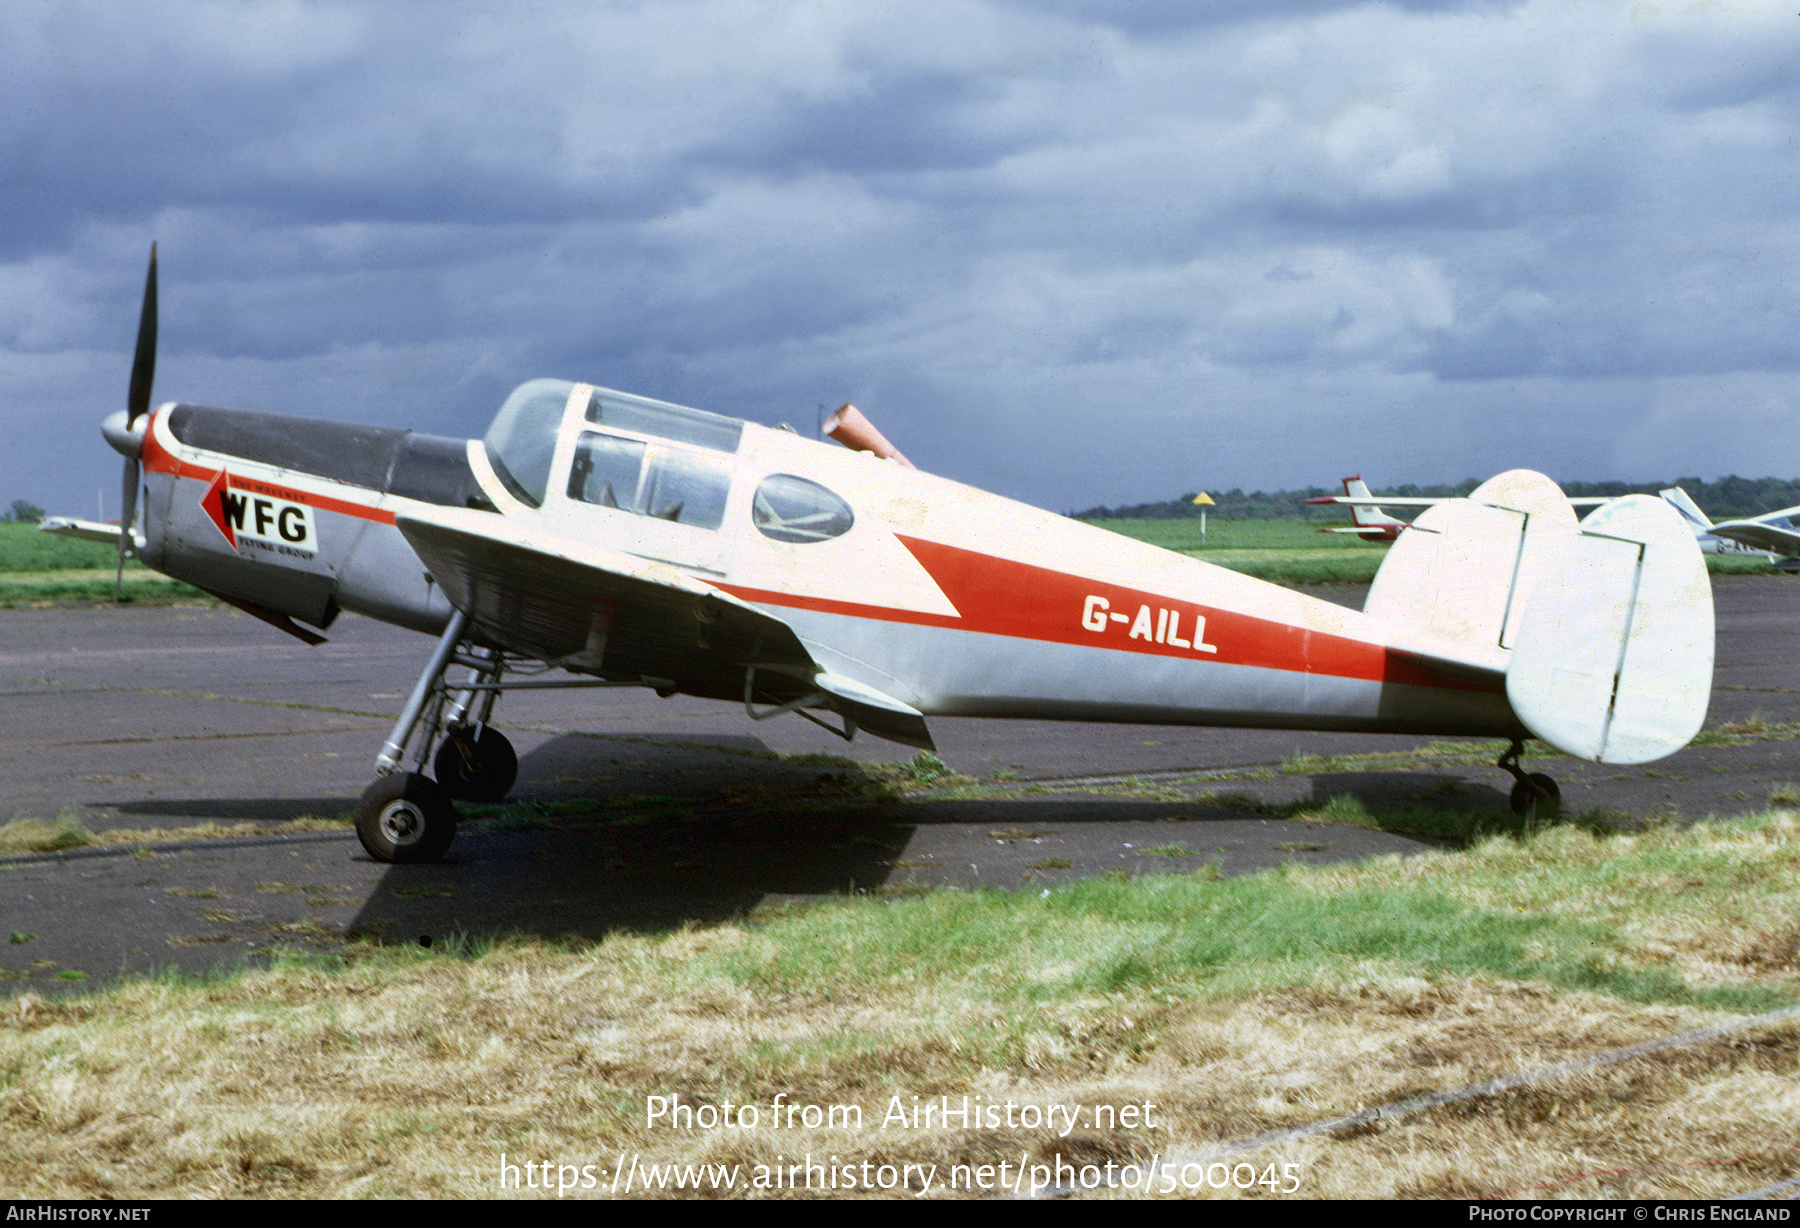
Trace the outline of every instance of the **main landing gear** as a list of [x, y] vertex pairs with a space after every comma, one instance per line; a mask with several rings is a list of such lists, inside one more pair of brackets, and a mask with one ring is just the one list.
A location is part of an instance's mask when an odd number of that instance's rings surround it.
[[[467, 615], [455, 612], [400, 715], [376, 763], [378, 778], [364, 791], [357, 812], [357, 832], [364, 847], [377, 861], [405, 863], [430, 862], [442, 857], [454, 838], [457, 822], [454, 801], [499, 801], [517, 779], [517, 757], [509, 741], [487, 723], [499, 694], [505, 660], [501, 653], [474, 645], [466, 637]], [[449, 685], [444, 676], [451, 665], [463, 665], [471, 671], [459, 686]], [[413, 771], [400, 768], [415, 737], [418, 743]], [[432, 762], [436, 780], [423, 774], [426, 761]], [[430, 754], [434, 740], [438, 743], [435, 758]]]
[[[519, 762], [511, 743], [488, 723], [501, 690], [625, 687], [649, 687], [666, 696], [678, 689], [675, 680], [645, 676], [625, 680], [585, 679], [501, 679], [510, 666], [536, 662], [535, 658], [512, 656], [479, 644], [469, 635], [467, 614], [454, 612], [376, 761], [377, 779], [364, 791], [357, 812], [357, 831], [365, 850], [378, 861], [404, 863], [430, 862], [442, 857], [454, 838], [457, 821], [455, 801], [492, 802], [504, 799], [516, 780]], [[444, 675], [454, 665], [469, 671], [462, 681], [451, 684]], [[412, 768], [403, 768], [411, 747]], [[424, 773], [428, 762], [436, 779]]]
[[1555, 818], [1560, 809], [1560, 790], [1554, 779], [1543, 773], [1525, 773], [1518, 763], [1524, 744], [1515, 738], [1507, 751], [1500, 756], [1496, 765], [1513, 776], [1515, 782], [1510, 795], [1510, 804], [1513, 811], [1531, 821]]

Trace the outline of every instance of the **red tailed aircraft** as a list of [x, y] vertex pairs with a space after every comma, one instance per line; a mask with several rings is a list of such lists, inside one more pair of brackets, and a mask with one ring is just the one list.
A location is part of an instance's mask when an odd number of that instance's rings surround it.
[[150, 407], [156, 331], [156, 261], [153, 247], [127, 407], [104, 424], [107, 441], [126, 457], [119, 548], [311, 642], [345, 608], [437, 637], [359, 805], [357, 832], [375, 859], [419, 862], [441, 857], [455, 834], [455, 800], [503, 797], [517, 773], [514, 751], [490, 721], [502, 690], [551, 685], [629, 686], [741, 702], [753, 721], [793, 712], [848, 738], [859, 732], [930, 749], [929, 718], [942, 715], [1331, 730], [1503, 738], [1519, 810], [1556, 801], [1555, 782], [1517, 764], [1526, 737], [1597, 762], [1643, 763], [1683, 747], [1702, 725], [1712, 680], [1713, 620], [1709, 582], [1691, 532], [1662, 500], [1627, 495], [1578, 523], [1559, 487], [1537, 473], [1513, 470], [1423, 512], [1392, 548], [1358, 612], [918, 471], [850, 405], [830, 420], [833, 443], [575, 381], [534, 379], [510, 394], [480, 441], [178, 403]]
[[1359, 474], [1341, 479], [1344, 490], [1344, 496], [1323, 496], [1306, 499], [1307, 504], [1348, 504], [1351, 508], [1353, 527], [1337, 527], [1321, 528], [1320, 532], [1357, 535], [1365, 540], [1391, 542], [1397, 540], [1402, 531], [1410, 527], [1409, 523], [1386, 514], [1372, 495], [1366, 483]]

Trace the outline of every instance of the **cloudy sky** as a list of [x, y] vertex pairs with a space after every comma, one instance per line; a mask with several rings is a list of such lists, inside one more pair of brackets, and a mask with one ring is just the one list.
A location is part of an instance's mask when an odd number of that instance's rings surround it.
[[0, 508], [20, 497], [55, 511], [117, 516], [118, 463], [96, 428], [124, 399], [145, 258], [160, 242], [163, 324], [156, 397], [477, 435], [515, 382], [553, 374], [810, 430], [818, 408], [854, 399], [920, 466], [1056, 510], [1171, 497], [1189, 489], [1304, 487], [1359, 470], [1376, 483], [1450, 481], [1528, 465], [1565, 480], [1800, 475], [1799, 17], [1795, 3], [1334, 3], [1329, 0], [1098, 0], [328, 2], [11, 0], [0, 8]]

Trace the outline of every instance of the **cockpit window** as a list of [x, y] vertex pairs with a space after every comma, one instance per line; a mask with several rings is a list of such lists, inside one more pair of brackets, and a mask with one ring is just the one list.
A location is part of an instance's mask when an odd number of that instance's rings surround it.
[[637, 434], [654, 436], [675, 442], [726, 452], [736, 452], [740, 441], [743, 424], [737, 420], [699, 410], [613, 393], [596, 392], [590, 400], [586, 413], [587, 421]]
[[752, 504], [753, 523], [764, 536], [781, 542], [806, 543], [827, 540], [848, 532], [855, 522], [852, 510], [843, 499], [819, 484], [793, 475], [777, 474], [768, 477], [757, 487]]
[[548, 485], [552, 460], [562, 416], [574, 384], [568, 381], [541, 379], [522, 384], [508, 398], [494, 418], [483, 440], [489, 463], [511, 494], [532, 507], [542, 506]]
[[571, 472], [569, 497], [600, 506], [635, 511], [638, 506], [638, 494], [646, 450], [642, 442], [598, 434], [584, 434], [578, 444]]
[[588, 503], [707, 529], [716, 529], [722, 524], [730, 482], [729, 461], [712, 453], [591, 432], [583, 434], [578, 442], [570, 474], [568, 497]]

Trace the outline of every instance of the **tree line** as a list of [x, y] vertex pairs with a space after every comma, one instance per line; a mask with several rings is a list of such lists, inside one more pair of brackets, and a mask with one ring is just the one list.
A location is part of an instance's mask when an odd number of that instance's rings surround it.
[[[1227, 519], [1283, 519], [1338, 520], [1346, 518], [1348, 509], [1335, 505], [1307, 505], [1307, 498], [1342, 493], [1341, 487], [1314, 487], [1298, 490], [1244, 492], [1238, 488], [1208, 492], [1214, 503], [1204, 509], [1192, 503], [1198, 492], [1189, 492], [1168, 501], [1093, 508], [1070, 513], [1077, 518], [1198, 519], [1203, 510], [1210, 516]], [[1726, 477], [1710, 483], [1694, 476], [1647, 483], [1597, 482], [1569, 482], [1561, 485], [1571, 497], [1615, 497], [1629, 493], [1653, 493], [1679, 485], [1710, 518], [1716, 521], [1753, 517], [1800, 505], [1800, 479]], [[1372, 488], [1374, 495], [1413, 498], [1466, 497], [1480, 483], [1471, 477], [1453, 485], [1424, 485], [1404, 484]]]

